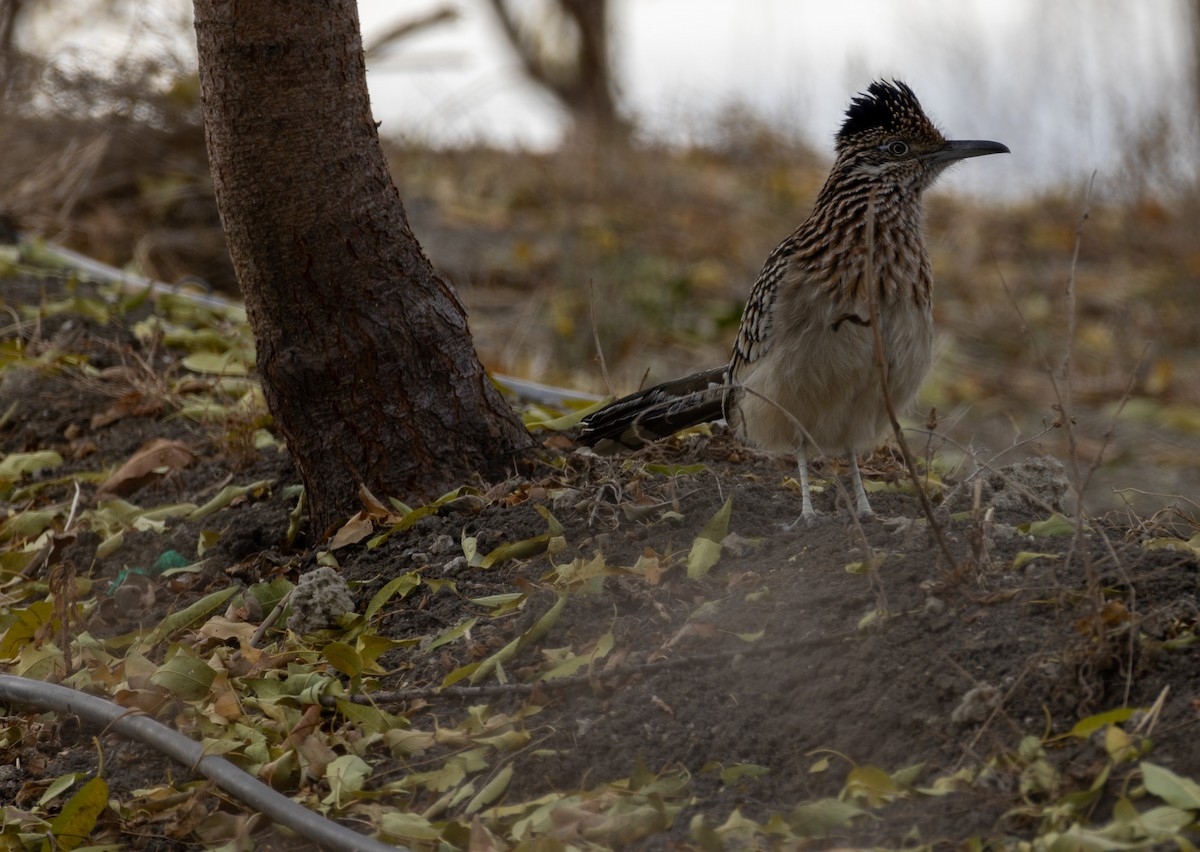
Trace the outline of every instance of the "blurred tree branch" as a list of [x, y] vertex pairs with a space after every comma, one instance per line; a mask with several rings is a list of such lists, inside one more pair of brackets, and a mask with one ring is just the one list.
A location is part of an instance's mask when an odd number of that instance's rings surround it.
[[460, 16], [459, 10], [452, 6], [444, 6], [435, 9], [428, 13], [414, 18], [403, 19], [375, 37], [365, 46], [365, 53], [368, 59], [372, 59], [413, 35], [441, 24], [456, 22]]
[[1193, 81], [1193, 101], [1194, 115], [1192, 119], [1196, 122], [1200, 122], [1200, 0], [1188, 0], [1187, 4], [1191, 38]]
[[531, 80], [551, 93], [572, 117], [575, 131], [584, 135], [617, 138], [628, 137], [629, 126], [618, 114], [614, 92], [609, 51], [608, 0], [548, 0], [550, 13], [537, 22], [516, 15], [507, 0], [489, 0], [509, 42], [517, 53], [523, 69]]
[[10, 67], [15, 55], [14, 39], [17, 20], [20, 16], [24, 5], [24, 0], [0, 0], [0, 80], [7, 82], [9, 75]]

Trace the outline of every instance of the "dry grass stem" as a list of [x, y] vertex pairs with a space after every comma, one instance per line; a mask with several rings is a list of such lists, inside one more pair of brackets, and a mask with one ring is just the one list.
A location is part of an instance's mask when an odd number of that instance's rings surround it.
[[874, 340], [875, 361], [880, 379], [881, 390], [893, 432], [915, 491], [940, 551], [953, 571], [957, 572], [958, 565], [948, 545], [940, 522], [936, 517], [900, 424], [890, 390], [881, 326], [881, 320], [874, 282], [874, 271], [873, 256], [875, 249], [875, 193], [873, 189], [868, 197], [865, 234], [867, 248], [864, 265], [865, 288], [868, 294], [869, 318]]

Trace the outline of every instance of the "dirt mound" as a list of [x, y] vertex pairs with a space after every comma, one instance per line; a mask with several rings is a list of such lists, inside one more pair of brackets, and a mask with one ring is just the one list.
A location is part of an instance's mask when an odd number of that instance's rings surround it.
[[[793, 526], [799, 508], [791, 460], [750, 454], [722, 433], [669, 442], [627, 457], [597, 457], [556, 435], [522, 473], [497, 486], [470, 484], [431, 507], [384, 506], [355, 520], [335, 549], [312, 550], [294, 527], [296, 474], [261, 422], [231, 404], [215, 420], [181, 416], [185, 403], [235, 387], [189, 373], [184, 337], [145, 333], [162, 306], [88, 314], [63, 308], [59, 283], [5, 281], [6, 305], [42, 305], [38, 321], [8, 326], [1, 384], [4, 459], [53, 451], [62, 465], [5, 479], [4, 545], [9, 575], [0, 641], [13, 671], [65, 681], [151, 711], [315, 806], [408, 843], [701, 846], [957, 844], [1092, 836], [1153, 844], [1195, 825], [1185, 786], [1162, 781], [1199, 773], [1196, 639], [1200, 578], [1194, 547], [1162, 530], [1095, 517], [1080, 527], [1052, 511], [1061, 487], [1026, 495], [1047, 469], [996, 475], [976, 504], [973, 483], [937, 483], [942, 550], [895, 460], [883, 451], [865, 465], [878, 518], [857, 524], [840, 507], [833, 466], [817, 467], [819, 524]], [[231, 838], [260, 826], [150, 753], [102, 738], [110, 800], [92, 836], [138, 848], [173, 848]], [[17, 768], [0, 786], [15, 832], [48, 820], [67, 796], [39, 801], [53, 778], [98, 770], [88, 731], [11, 709], [2, 762]], [[286, 616], [255, 645], [248, 637], [297, 578], [320, 564], [337, 565], [360, 614], [312, 636], [286, 632]], [[153, 438], [184, 442], [194, 460], [152, 477], [124, 496], [130, 521], [117, 543], [102, 521], [115, 504], [94, 499], [102, 482]], [[161, 677], [185, 655], [214, 673], [203, 690], [183, 691]], [[236, 597], [171, 631], [157, 632], [169, 618], [235, 585]], [[72, 615], [20, 634], [44, 599]], [[43, 559], [33, 544], [44, 531], [75, 536]], [[171, 550], [193, 565], [182, 573], [150, 570]], [[1183, 821], [1130, 817], [1166, 802]], [[268, 834], [259, 848], [296, 848], [292, 841]], [[47, 513], [41, 530], [17, 523]], [[375, 703], [353, 704], [345, 696], [366, 693]], [[164, 809], [147, 803], [183, 792]]]

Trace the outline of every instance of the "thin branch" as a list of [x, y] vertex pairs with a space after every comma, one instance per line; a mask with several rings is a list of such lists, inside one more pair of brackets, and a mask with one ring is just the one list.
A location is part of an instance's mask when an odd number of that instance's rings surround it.
[[897, 414], [891, 394], [881, 326], [881, 320], [875, 283], [873, 258], [875, 247], [875, 189], [872, 189], [867, 202], [866, 239], [867, 250], [864, 265], [865, 288], [868, 294], [869, 322], [873, 332], [875, 361], [880, 381], [881, 390], [891, 426], [914, 488], [932, 532], [942, 553], [953, 571], [958, 571], [958, 566], [945, 538], [941, 524], [936, 517], [926, 490], [923, 486]]
[[596, 355], [604, 382], [610, 396], [616, 398], [616, 393], [608, 371], [604, 353], [600, 339], [595, 309], [594, 291], [593, 282], [589, 279], [588, 286], [588, 294], [590, 321]]

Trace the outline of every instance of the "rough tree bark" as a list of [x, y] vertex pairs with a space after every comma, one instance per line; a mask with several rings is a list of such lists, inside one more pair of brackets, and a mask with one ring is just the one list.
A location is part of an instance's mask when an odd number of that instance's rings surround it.
[[194, 0], [208, 154], [222, 222], [257, 343], [258, 368], [268, 404], [303, 478], [316, 533], [320, 536], [359, 507], [356, 494], [360, 482], [380, 496], [426, 497], [471, 479], [474, 473], [498, 479], [511, 467], [514, 455], [530, 445], [529, 435], [490, 382], [473, 349], [464, 309], [451, 286], [434, 269], [411, 232], [399, 194], [390, 177], [370, 110], [357, 8], [354, 0]]

